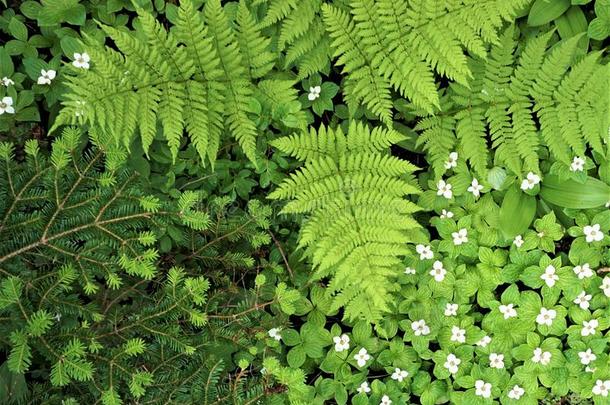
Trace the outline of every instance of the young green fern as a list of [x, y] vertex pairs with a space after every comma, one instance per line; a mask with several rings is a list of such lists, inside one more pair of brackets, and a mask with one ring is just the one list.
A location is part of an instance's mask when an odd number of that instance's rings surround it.
[[438, 73], [466, 86], [472, 75], [464, 49], [470, 54], [485, 58], [487, 45], [498, 41], [497, 32], [504, 22], [511, 20], [518, 12], [529, 4], [530, 0], [462, 0], [442, 2], [435, 0], [354, 0], [346, 2], [350, 5], [347, 10], [327, 4], [322, 6], [325, 25], [330, 36], [338, 65], [344, 65], [343, 72], [346, 76], [344, 84], [344, 97], [353, 108], [362, 103], [384, 122], [389, 123], [392, 117], [392, 89], [408, 98], [418, 107], [430, 113], [440, 107], [434, 74]]
[[495, 165], [503, 165], [515, 173], [539, 172], [538, 162], [542, 147], [546, 147], [554, 158], [569, 165], [574, 156], [584, 156], [587, 147], [604, 154], [604, 144], [608, 139], [607, 127], [608, 93], [607, 66], [600, 63], [600, 52], [593, 52], [579, 58], [578, 36], [556, 44], [552, 49], [548, 49], [553, 32], [542, 34], [527, 41], [521, 52], [516, 54], [515, 28], [511, 26], [503, 32], [498, 43], [493, 46], [487, 60], [475, 59], [471, 65], [475, 75], [467, 87], [457, 83], [451, 84], [446, 96], [442, 101], [443, 113], [422, 118], [417, 127], [422, 133], [417, 141], [427, 150], [431, 163], [439, 175], [444, 171], [443, 165], [451, 151], [459, 150], [479, 174], [485, 175], [489, 162], [488, 137], [495, 151]]
[[[255, 163], [257, 128], [250, 115], [258, 80], [266, 76], [273, 67], [276, 59], [270, 48], [270, 38], [262, 35], [259, 26], [244, 2], [239, 3], [235, 15], [235, 22], [231, 21], [219, 0], [207, 1], [202, 12], [193, 7], [192, 1], [187, 0], [180, 3], [175, 26], [169, 32], [150, 14], [142, 10], [137, 10], [142, 32], [134, 33], [101, 24], [102, 29], [114, 42], [120, 52], [101, 45], [92, 38], [88, 38], [84, 45], [92, 60], [91, 70], [75, 69], [68, 79], [69, 94], [53, 128], [66, 124], [87, 124], [96, 129], [109, 133], [116, 144], [127, 150], [138, 132], [143, 148], [146, 152], [160, 130], [175, 157], [182, 143], [183, 133], [187, 133], [202, 159], [214, 162], [225, 132], [235, 138], [248, 158]], [[293, 103], [297, 98], [295, 92], [284, 92], [287, 80], [278, 81], [266, 80], [262, 91], [270, 92], [276, 87]]]
[[303, 161], [305, 165], [270, 194], [269, 198], [289, 200], [282, 213], [307, 214], [308, 218], [301, 228], [299, 246], [305, 247], [315, 267], [314, 279], [330, 277], [329, 292], [334, 295], [334, 307], [345, 307], [345, 319], [363, 318], [376, 321], [389, 307], [392, 292], [396, 289], [394, 279], [399, 271], [402, 256], [408, 253], [409, 231], [419, 226], [410, 214], [418, 210], [417, 206], [403, 198], [408, 194], [419, 193], [419, 189], [408, 177], [417, 168], [411, 164], [385, 153], [389, 146], [403, 138], [396, 131], [379, 128], [371, 130], [361, 123], [352, 122], [346, 134], [341, 128], [333, 129], [322, 127], [318, 130], [278, 139], [272, 143], [278, 149]]

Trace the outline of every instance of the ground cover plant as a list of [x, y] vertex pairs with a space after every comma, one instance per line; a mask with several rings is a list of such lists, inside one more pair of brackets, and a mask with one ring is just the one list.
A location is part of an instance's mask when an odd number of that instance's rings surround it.
[[525, 404], [610, 404], [610, 71], [607, 50], [610, 33], [610, 2], [606, 0], [0, 0], [0, 404], [9, 404]]

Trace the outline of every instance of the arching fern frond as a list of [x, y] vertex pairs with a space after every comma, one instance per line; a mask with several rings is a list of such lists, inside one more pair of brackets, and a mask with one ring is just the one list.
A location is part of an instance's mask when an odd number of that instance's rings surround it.
[[[190, 0], [180, 1], [175, 27], [167, 31], [151, 14], [138, 9], [141, 32], [135, 33], [100, 24], [105, 33], [113, 40], [119, 52], [99, 44], [94, 38], [87, 38], [84, 47], [91, 58], [91, 69], [73, 69], [66, 82], [69, 89], [62, 109], [53, 128], [67, 124], [83, 123], [110, 134], [117, 145], [128, 149], [138, 131], [145, 152], [160, 131], [175, 157], [183, 142], [183, 136], [186, 132], [202, 159], [214, 163], [224, 132], [236, 139], [245, 154], [252, 162], [256, 162], [256, 126], [251, 116], [251, 106], [255, 99], [258, 80], [268, 75], [275, 63], [276, 57], [271, 52], [271, 37], [263, 35], [257, 22], [244, 2], [240, 2], [235, 13], [227, 13], [219, 0], [207, 1], [203, 11], [199, 11]], [[289, 92], [291, 102], [297, 102], [296, 92]], [[266, 86], [275, 83], [267, 80]]]
[[515, 27], [510, 27], [502, 33], [498, 43], [493, 46], [487, 60], [478, 58], [471, 61], [472, 71], [476, 73], [467, 87], [458, 83], [451, 84], [442, 102], [444, 113], [423, 118], [416, 128], [422, 134], [418, 142], [424, 146], [437, 173], [441, 174], [448, 155], [454, 150], [459, 150], [477, 172], [484, 176], [487, 169], [489, 153], [488, 140], [496, 151], [494, 164], [504, 166], [517, 174], [530, 171], [539, 172], [538, 164], [540, 149], [545, 146], [556, 160], [569, 164], [574, 156], [583, 156], [588, 147], [602, 154], [608, 138], [607, 128], [608, 92], [607, 67], [600, 62], [600, 52], [592, 52], [580, 59], [577, 47], [579, 36], [560, 42], [549, 48], [553, 32], [542, 34], [528, 40], [522, 50], [516, 51]]
[[489, 0], [479, 1], [465, 0], [446, 2], [434, 0], [349, 0], [349, 13], [330, 5], [323, 5], [324, 23], [333, 40], [332, 46], [339, 65], [344, 65], [343, 71], [347, 76], [345, 87], [346, 98], [353, 103], [363, 103], [385, 122], [391, 117], [390, 88], [413, 101], [416, 107], [431, 112], [439, 108], [439, 99], [433, 74], [438, 73], [465, 85], [472, 76], [464, 51], [480, 57], [486, 57], [486, 45], [497, 42], [497, 31], [505, 21], [511, 20], [517, 12], [528, 4], [530, 0]]
[[268, 198], [290, 200], [281, 212], [307, 214], [308, 218], [300, 232], [300, 246], [305, 247], [316, 269], [314, 278], [330, 277], [329, 292], [334, 295], [334, 307], [345, 307], [345, 319], [363, 318], [376, 321], [389, 307], [392, 292], [397, 288], [394, 279], [400, 266], [402, 255], [407, 253], [406, 245], [409, 241], [408, 231], [419, 226], [410, 214], [418, 210], [417, 206], [404, 198], [405, 195], [419, 193], [418, 188], [408, 175], [418, 169], [410, 163], [387, 154], [388, 146], [402, 138], [396, 131], [377, 128], [371, 130], [363, 124], [351, 122], [347, 131], [322, 127], [317, 131], [278, 139], [272, 144], [282, 151], [304, 161], [304, 166], [278, 187]]

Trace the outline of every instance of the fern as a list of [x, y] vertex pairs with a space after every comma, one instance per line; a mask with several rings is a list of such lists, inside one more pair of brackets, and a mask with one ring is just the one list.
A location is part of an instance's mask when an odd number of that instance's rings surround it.
[[299, 246], [305, 247], [316, 269], [314, 279], [330, 277], [329, 292], [334, 294], [334, 307], [345, 307], [345, 319], [364, 317], [369, 320], [378, 320], [383, 312], [388, 310], [392, 292], [396, 289], [394, 279], [401, 262], [400, 258], [408, 252], [405, 244], [410, 241], [409, 230], [416, 228], [418, 223], [409, 216], [418, 209], [414, 204], [404, 199], [405, 195], [420, 192], [406, 175], [417, 168], [411, 164], [382, 152], [390, 145], [402, 138], [396, 131], [377, 128], [370, 130], [361, 123], [352, 122], [346, 134], [339, 128], [335, 130], [322, 127], [317, 131], [278, 139], [272, 144], [282, 151], [305, 161], [304, 167], [284, 181], [268, 198], [289, 200], [282, 212], [296, 214], [309, 214], [301, 229]]
[[326, 28], [333, 40], [332, 44], [338, 65], [342, 65], [345, 78], [345, 97], [354, 107], [362, 103], [387, 124], [391, 121], [391, 89], [399, 92], [403, 97], [407, 97], [419, 108], [431, 112], [440, 108], [434, 76], [435, 72], [465, 85], [472, 76], [464, 50], [470, 54], [486, 57], [486, 45], [497, 41], [497, 30], [528, 4], [530, 0], [500, 0], [439, 2], [435, 0], [357, 0], [349, 1], [348, 11], [326, 4], [322, 6]]
[[581, 58], [577, 46], [579, 36], [563, 41], [549, 49], [552, 32], [529, 39], [520, 53], [516, 51], [515, 27], [509, 27], [502, 34], [498, 43], [493, 46], [488, 59], [473, 59], [471, 66], [475, 75], [468, 87], [457, 83], [451, 84], [442, 103], [444, 114], [422, 118], [416, 129], [422, 134], [418, 141], [426, 149], [435, 170], [439, 175], [444, 171], [443, 164], [452, 150], [459, 150], [477, 172], [484, 176], [489, 164], [488, 141], [496, 151], [494, 164], [503, 165], [515, 173], [539, 172], [538, 162], [543, 147], [548, 149], [552, 156], [568, 165], [574, 156], [584, 156], [587, 147], [604, 154], [603, 144], [607, 142], [607, 127], [604, 116], [608, 106], [606, 95], [608, 90], [606, 67], [600, 63], [600, 52], [593, 52]]
[[[101, 45], [94, 39], [88, 37], [83, 46], [92, 57], [91, 70], [73, 69], [67, 83], [69, 90], [53, 129], [65, 124], [89, 124], [93, 129], [106, 133], [112, 144], [103, 148], [110, 152], [119, 145], [124, 150], [129, 148], [137, 132], [146, 153], [160, 129], [175, 159], [183, 141], [185, 130], [201, 158], [213, 164], [225, 132], [238, 141], [248, 159], [256, 163], [256, 146], [257, 130], [251, 115], [258, 80], [268, 75], [275, 63], [275, 55], [270, 52], [271, 39], [261, 33], [259, 26], [244, 1], [238, 5], [235, 22], [231, 20], [218, 0], [207, 1], [202, 12], [196, 9], [190, 0], [180, 2], [174, 29], [167, 31], [151, 14], [139, 9], [138, 14], [142, 32], [135, 33], [100, 24], [105, 33], [113, 40], [120, 52]], [[295, 103], [297, 98], [295, 94], [287, 99]]]

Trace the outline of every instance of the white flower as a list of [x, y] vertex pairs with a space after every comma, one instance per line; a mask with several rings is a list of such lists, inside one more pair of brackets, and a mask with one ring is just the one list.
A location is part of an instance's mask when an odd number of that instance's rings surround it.
[[411, 275], [412, 275], [416, 274], [416, 270], [415, 269], [410, 267], [406, 267], [404, 271], [404, 274]]
[[442, 219], [448, 218], [452, 218], [454, 215], [455, 214], [451, 211], [445, 210], [447, 209], [442, 209], [440, 217]]
[[321, 87], [319, 86], [314, 86], [309, 88], [308, 100], [311, 101], [313, 101], [320, 97], [321, 91]]
[[4, 114], [5, 113], [9, 114], [13, 114], [16, 112], [15, 111], [12, 105], [13, 105], [13, 101], [12, 97], [3, 97], [1, 101], [0, 102], [0, 115]]
[[610, 200], [607, 202], [606, 202], [605, 206], [606, 208], [610, 208]]
[[53, 318], [57, 321], [55, 322], [60, 322], [61, 318], [62, 318], [62, 314], [60, 313], [56, 313], [55, 317]]
[[558, 279], [559, 281], [559, 277], [556, 273], [556, 268], [552, 265], [548, 265], [550, 266], [547, 266], [544, 272], [540, 277], [543, 281], [544, 280], [548, 287], [553, 287], [555, 284]]
[[518, 235], [514, 237], [513, 244], [518, 248], [519, 248], [523, 245], [524, 241], [522, 237], [522, 235]]
[[610, 297], [610, 277], [606, 276], [602, 281], [602, 283], [599, 288], [603, 290], [604, 294], [606, 297]]
[[448, 183], [447, 184], [444, 180], [440, 180], [437, 184], [437, 195], [442, 196], [448, 199], [451, 199], [453, 195], [452, 189], [452, 185]]
[[90, 65], [89, 64], [90, 59], [89, 55], [85, 52], [81, 53], [83, 54], [78, 53], [74, 53], [73, 58], [75, 59], [72, 63], [76, 68], [89, 69]]
[[429, 274], [434, 277], [435, 281], [439, 282], [443, 281], [447, 272], [444, 268], [442, 262], [437, 260], [433, 264], [433, 268], [430, 272]]
[[452, 235], [454, 245], [460, 245], [468, 242], [468, 238], [467, 236], [468, 234], [467, 229], [463, 228], [459, 230], [457, 231], [459, 232], [453, 232]]
[[452, 374], [456, 374], [458, 371], [458, 367], [461, 362], [461, 358], [460, 360], [457, 356], [451, 353], [447, 355], [446, 362], [444, 363], [444, 367]]
[[610, 389], [610, 380], [607, 380], [603, 381], [599, 379], [598, 379], [595, 386], [593, 387], [592, 392], [592, 393], [596, 395], [600, 395], [604, 397], [607, 397], [609, 393]]
[[416, 246], [416, 251], [420, 256], [420, 260], [431, 259], [435, 256], [434, 255], [432, 251], [430, 246], [426, 245], [419, 244], [417, 245]]
[[594, 335], [596, 332], [595, 328], [596, 329], [599, 325], [599, 323], [597, 319], [593, 319], [589, 321], [583, 321], [583, 327], [581, 331], [581, 335], [584, 336]]
[[354, 359], [356, 360], [359, 367], [363, 367], [370, 358], [370, 356], [365, 348], [361, 348], [358, 353], [354, 355]]
[[590, 267], [591, 266], [587, 263], [583, 263], [585, 264], [575, 266], [573, 269], [574, 272], [578, 277], [580, 279], [588, 278], [593, 276], [593, 272]]
[[3, 86], [8, 87], [15, 84], [13, 80], [7, 77], [3, 77], [0, 81], [1, 82]]
[[599, 224], [595, 224], [591, 226], [588, 225], [583, 228], [583, 232], [586, 238], [586, 242], [590, 243], [596, 241], [601, 241], [604, 237], [603, 233], [600, 230], [600, 226]]
[[595, 372], [597, 368], [591, 368], [590, 366], [586, 366], [585, 369], [586, 372], [593, 373]]
[[549, 351], [544, 351], [540, 348], [536, 348], [533, 353], [534, 354], [531, 360], [535, 363], [539, 363], [543, 365], [547, 365], [550, 363], [552, 355]]
[[592, 299], [592, 295], [586, 294], [586, 292], [582, 291], [578, 296], [577, 298], [573, 300], [573, 303], [577, 304], [581, 307], [580, 308], [585, 310], [589, 308], [590, 304], [590, 300]]
[[480, 193], [483, 188], [483, 186], [479, 184], [478, 180], [474, 177], [471, 183], [471, 186], [468, 187], [467, 191], [472, 193], [475, 198], [478, 198], [480, 195]]
[[333, 337], [333, 340], [335, 344], [335, 351], [337, 352], [341, 352], [349, 349], [349, 345], [350, 339], [348, 335], [344, 334], [340, 335], [342, 336], [337, 336]]
[[424, 336], [429, 334], [430, 332], [430, 328], [426, 324], [425, 320], [421, 319], [422, 320], [415, 321], [411, 323], [411, 327], [414, 332], [415, 337], [416, 336]]
[[525, 391], [523, 388], [518, 385], [516, 385], [509, 391], [508, 396], [511, 399], [518, 400], [524, 395]]
[[584, 158], [578, 157], [574, 157], [572, 162], [570, 166], [570, 171], [574, 172], [579, 171], [583, 171], [584, 169], [585, 162]]
[[521, 189], [524, 190], [528, 190], [533, 189], [536, 185], [540, 183], [541, 179], [540, 177], [532, 172], [529, 172], [526, 177], [527, 178], [523, 180], [521, 184]]
[[502, 369], [504, 368], [504, 356], [503, 354], [491, 353], [489, 356], [490, 366], [491, 368]]
[[544, 325], [551, 326], [553, 321], [556, 317], [557, 314], [555, 310], [542, 307], [539, 313], [536, 318], [536, 322], [540, 325]]
[[451, 152], [447, 161], [445, 162], [444, 167], [447, 169], [453, 168], [457, 166], [458, 154], [457, 152]]
[[518, 316], [516, 310], [512, 307], [514, 307], [514, 304], [509, 304], [507, 305], [501, 305], [499, 306], [499, 310], [503, 315], [505, 320], [506, 319], [507, 319]]
[[265, 367], [262, 367], [260, 371], [260, 372], [262, 375], [266, 374], [267, 370]]
[[491, 343], [491, 339], [490, 337], [486, 335], [477, 342], [475, 343], [476, 345], [481, 347], [485, 347]]
[[390, 405], [392, 404], [392, 400], [387, 395], [383, 395], [383, 396], [379, 405]]
[[485, 381], [481, 380], [476, 380], [475, 385], [475, 394], [484, 398], [490, 398], [491, 396], [491, 389], [492, 387], [490, 383], [486, 383]]
[[452, 334], [450, 340], [454, 342], [465, 343], [466, 339], [466, 333], [465, 329], [462, 329], [457, 326], [453, 326], [451, 332]]
[[280, 341], [281, 339], [281, 334], [279, 333], [281, 329], [279, 328], [273, 328], [269, 330], [268, 333], [269, 336], [277, 341]]
[[409, 374], [408, 371], [404, 370], [402, 370], [399, 368], [395, 368], [395, 370], [391, 377], [394, 380], [398, 380], [396, 381], [401, 382], [406, 378], [407, 378]]
[[445, 307], [444, 314], [446, 316], [457, 316], [458, 306], [459, 308], [458, 304], [451, 303], [447, 303]]
[[47, 71], [43, 69], [42, 69], [40, 75], [37, 80], [37, 84], [42, 85], [50, 85], [52, 80], [56, 77], [56, 71], [51, 69]]
[[590, 348], [583, 352], [579, 352], [578, 355], [580, 359], [581, 364], [587, 366], [592, 362], [596, 360], [596, 355], [592, 352]]
[[365, 381], [360, 384], [361, 385], [357, 388], [357, 392], [360, 393], [369, 393], [371, 390], [369, 386], [368, 382]]

